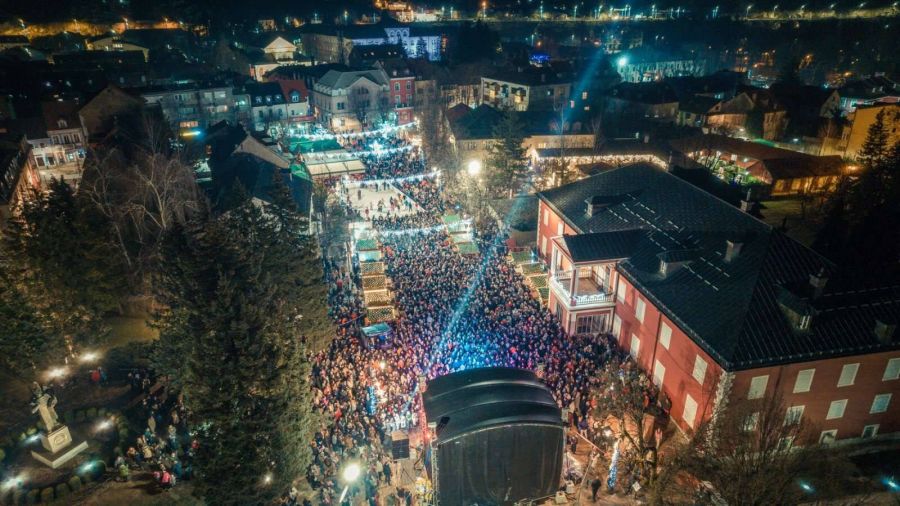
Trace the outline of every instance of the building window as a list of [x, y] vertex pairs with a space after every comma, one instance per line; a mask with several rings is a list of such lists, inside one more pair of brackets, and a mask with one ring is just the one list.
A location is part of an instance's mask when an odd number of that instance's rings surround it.
[[343, 102], [338, 102], [337, 105], [337, 110], [344, 110], [345, 108], [345, 103]]
[[632, 334], [630, 344], [630, 353], [632, 357], [636, 360], [638, 359], [640, 347], [640, 340], [636, 334]]
[[697, 380], [702, 386], [704, 382], [708, 364], [701, 356], [697, 355], [695, 359], [695, 362], [692, 374], [695, 380]]
[[762, 376], [756, 376], [751, 379], [750, 386], [747, 398], [751, 400], [754, 399], [758, 399], [763, 397], [765, 393], [769, 376], [767, 374]]
[[830, 430], [822, 431], [820, 435], [819, 443], [825, 445], [833, 443], [836, 439], [837, 433], [837, 429], [832, 429]]
[[890, 392], [885, 394], [880, 394], [875, 396], [870, 410], [870, 414], [883, 413], [887, 411], [892, 395]]
[[877, 423], [872, 425], [868, 425], [864, 426], [861, 437], [864, 439], [875, 438], [873, 437], [877, 436], [879, 426]]
[[837, 400], [830, 403], [829, 409], [826, 416], [826, 420], [838, 419], [843, 417], [847, 403], [847, 398], [842, 400]]
[[792, 406], [788, 408], [786, 413], [784, 425], [795, 425], [799, 423], [802, 417], [804, 411], [805, 405], [801, 405], [799, 406]]
[[753, 412], [748, 414], [744, 420], [742, 426], [743, 431], [748, 432], [754, 431], [758, 425], [759, 417], [760, 412]]
[[900, 378], [900, 358], [893, 358], [888, 361], [883, 377], [883, 381], [894, 380]]
[[406, 90], [409, 91], [412, 89], [412, 83], [411, 81], [407, 81], [406, 86]]
[[557, 228], [557, 234], [558, 236], [562, 236], [564, 233], [564, 224], [561, 222], [559, 222]]
[[668, 350], [670, 345], [671, 336], [672, 330], [665, 322], [661, 322], [660, 327], [659, 341], [662, 346]]
[[543, 235], [541, 243], [541, 252], [542, 256], [546, 257], [547, 241], [547, 237]]
[[620, 339], [621, 325], [621, 320], [618, 315], [614, 315], [613, 319], [613, 323], [612, 332], [616, 339], [616, 340]]
[[645, 314], [645, 304], [641, 297], [635, 296], [635, 314], [636, 318], [639, 322], [643, 323]]
[[841, 374], [838, 381], [837, 386], [840, 387], [849, 386], [854, 384], [856, 375], [860, 364], [858, 363], [851, 364], [845, 364], [842, 368]]
[[596, 327], [599, 322], [599, 318], [598, 318], [593, 315], [583, 316], [577, 318], [576, 325], [576, 334], [591, 334], [597, 331]]
[[793, 435], [788, 437], [784, 437], [780, 438], [778, 445], [778, 450], [784, 452], [790, 450], [793, 446], [794, 439]]
[[655, 360], [653, 372], [653, 380], [655, 385], [659, 388], [661, 388], [663, 383], [666, 370], [664, 366], [658, 361], [660, 360]]
[[624, 303], [627, 288], [624, 282], [620, 278], [617, 284], [617, 288], [616, 295], [618, 301]]
[[815, 369], [808, 369], [799, 371], [797, 376], [793, 390], [793, 393], [802, 393], [810, 391]]
[[396, 91], [400, 91], [400, 83], [395, 83], [394, 86], [394, 90]]
[[549, 222], [549, 217], [550, 213], [549, 209], [545, 209], [544, 212], [544, 217], [543, 222], [544, 220], [544, 225], [547, 226]]
[[697, 403], [690, 394], [686, 394], [685, 403], [682, 418], [689, 426], [693, 428], [695, 422], [697, 407]]

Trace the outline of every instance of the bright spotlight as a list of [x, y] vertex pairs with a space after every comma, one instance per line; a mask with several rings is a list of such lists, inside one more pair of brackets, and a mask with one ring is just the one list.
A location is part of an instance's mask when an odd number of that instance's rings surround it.
[[265, 475], [263, 480], [265, 484], [269, 484], [272, 482], [273, 478], [271, 473]]
[[480, 174], [482, 167], [482, 163], [478, 160], [472, 160], [468, 162], [467, 171], [468, 175], [474, 177]]
[[50, 379], [57, 379], [63, 377], [67, 372], [66, 367], [56, 367], [50, 369], [47, 374]]
[[107, 419], [102, 421], [97, 424], [97, 430], [100, 431], [105, 430], [111, 427], [112, 424], [110, 420]]
[[620, 67], [622, 67], [628, 64], [628, 60], [627, 57], [623, 56], [617, 59], [617, 66]]
[[80, 361], [86, 363], [90, 362], [94, 362], [98, 357], [98, 354], [94, 352], [89, 352], [82, 354], [79, 358]]
[[361, 475], [361, 470], [359, 464], [355, 463], [349, 463], [344, 469], [342, 473], [343, 479], [348, 482], [354, 482]]

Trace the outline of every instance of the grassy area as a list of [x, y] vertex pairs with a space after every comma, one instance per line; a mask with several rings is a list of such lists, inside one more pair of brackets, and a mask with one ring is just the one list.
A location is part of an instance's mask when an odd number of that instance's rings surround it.
[[804, 216], [800, 200], [773, 200], [763, 201], [761, 212], [763, 221], [772, 226], [778, 228], [785, 226], [787, 235], [793, 239], [807, 246], [811, 245], [821, 225], [821, 218], [812, 205], [808, 205]]

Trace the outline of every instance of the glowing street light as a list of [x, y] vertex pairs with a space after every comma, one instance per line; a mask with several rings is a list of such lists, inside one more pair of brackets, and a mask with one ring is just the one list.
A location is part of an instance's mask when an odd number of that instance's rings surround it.
[[478, 176], [481, 172], [482, 168], [482, 164], [480, 160], [475, 159], [468, 161], [467, 168], [467, 172], [469, 176], [474, 177]]
[[271, 484], [273, 477], [271, 473], [269, 473], [264, 476], [263, 481], [265, 485]]
[[66, 375], [67, 371], [66, 367], [56, 367], [51, 369], [46, 373], [50, 379], [57, 379], [62, 377]]
[[95, 352], [88, 352], [81, 355], [80, 354], [79, 361], [85, 363], [93, 362], [98, 358], [98, 354]]
[[623, 56], [617, 59], [617, 66], [621, 68], [628, 64], [628, 60], [627, 57]]

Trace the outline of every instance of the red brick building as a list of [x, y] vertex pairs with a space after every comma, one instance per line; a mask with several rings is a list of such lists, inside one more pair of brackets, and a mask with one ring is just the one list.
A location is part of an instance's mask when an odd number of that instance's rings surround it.
[[550, 307], [569, 333], [611, 332], [651, 376], [671, 402], [671, 416], [681, 429], [689, 430], [728, 404], [780, 393], [788, 407], [787, 418], [802, 416], [818, 428], [820, 441], [851, 440], [900, 433], [900, 402], [892, 396], [900, 393], [900, 338], [895, 327], [900, 315], [900, 288], [844, 289], [828, 281], [837, 268], [823, 258], [764, 223], [672, 175], [648, 164], [637, 164], [613, 170], [539, 194], [538, 250], [550, 269]]
[[389, 106], [396, 115], [398, 125], [410, 123], [414, 121], [414, 114], [413, 109], [415, 102], [415, 75], [404, 62], [398, 61], [387, 61], [379, 64], [387, 75], [390, 83], [389, 90]]

